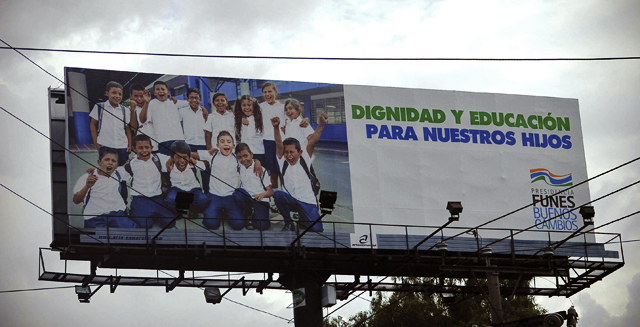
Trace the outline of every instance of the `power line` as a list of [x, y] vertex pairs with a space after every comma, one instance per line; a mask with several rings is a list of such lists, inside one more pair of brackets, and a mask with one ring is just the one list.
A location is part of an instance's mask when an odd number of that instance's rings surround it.
[[[37, 129], [4, 108], [0, 106], [0, 109], [11, 116], [46, 138], [53, 143], [58, 146], [64, 149], [68, 152], [95, 169], [101, 170], [100, 168], [89, 162], [74, 152], [62, 145], [52, 139], [41, 132]], [[238, 246], [242, 246], [234, 241], [227, 238], [223, 235], [221, 235], [213, 230], [210, 229], [187, 217], [184, 218], [190, 221], [194, 224], [205, 229], [209, 232], [228, 240]], [[139, 192], [131, 186], [127, 185], [128, 188], [138, 193], [152, 201], [157, 204], [166, 208], [170, 210], [164, 203], [160, 203], [143, 194]], [[32, 202], [21, 196], [9, 189], [10, 188], [5, 187], [13, 193], [19, 196], [28, 202], [34, 205]], [[51, 215], [55, 218], [62, 221], [61, 219], [41, 208], [36, 205], [38, 208]], [[117, 178], [112, 175], [108, 177], [117, 180]], [[67, 222], [63, 222], [69, 226], [72, 226]], [[79, 231], [84, 234], [88, 234], [85, 232]], [[78, 228], [74, 227], [74, 229], [79, 230]], [[89, 235], [90, 237], [96, 239], [90, 235]], [[147, 217], [150, 218], [155, 218], [153, 217]]]
[[76, 286], [74, 285], [70, 286], [53, 287], [41, 288], [22, 289], [10, 290], [4, 290], [0, 291], [0, 294], [5, 293], [14, 293], [21, 292], [38, 291], [47, 290], [64, 289], [73, 288]]
[[144, 52], [112, 51], [85, 50], [69, 49], [62, 49], [27, 47], [12, 47], [8, 45], [6, 46], [1, 46], [0, 49], [6, 49], [28, 51], [51, 52], [69, 53], [92, 54], [125, 55], [157, 56], [170, 57], [197, 58], [236, 59], [256, 59], [279, 60], [312, 60], [335, 61], [513, 61], [517, 62], [536, 61], [604, 61], [635, 60], [640, 59], [640, 56], [599, 57], [562, 57], [540, 58], [476, 58], [424, 57], [420, 58], [412, 57], [390, 57], [386, 58], [380, 57], [325, 57], [299, 56], [262, 56], [240, 55], [218, 55], [196, 54], [172, 53]]
[[[271, 313], [260, 309], [255, 308], [250, 306], [230, 299], [226, 297], [222, 297], [225, 299], [231, 302], [259, 312], [270, 315], [277, 318], [290, 322], [292, 320]], [[163, 270], [158, 270], [165, 274], [171, 277], [176, 278], [176, 277], [170, 274]], [[199, 289], [204, 290], [204, 288], [202, 287], [198, 287]], [[190, 281], [185, 279], [185, 281], [189, 282]], [[193, 281], [191, 285], [194, 285]]]
[[[26, 198], [1, 183], [0, 182], [0, 186], [1, 186], [10, 192], [19, 197], [25, 201], [30, 204], [53, 217], [55, 219], [64, 223], [69, 227], [77, 231], [82, 234], [84, 234], [97, 241], [100, 243], [105, 243], [100, 240], [94, 237], [87, 232], [83, 231], [80, 229], [76, 227], [71, 225], [68, 221], [63, 220], [63, 219], [58, 217], [42, 208]], [[2, 108], [0, 107], [0, 109], [4, 109]]]
[[[3, 40], [1, 38], [0, 41], [5, 44], [10, 48], [15, 50], [19, 54], [43, 71], [78, 94], [91, 102], [97, 103], [68, 84], [59, 78], [52, 74]], [[54, 141], [36, 129], [7, 111], [3, 108], [0, 107], [3, 110], [44, 136], [52, 142], [68, 151], [88, 164], [97, 169], [99, 168], [81, 158], [70, 150]], [[236, 190], [239, 188], [229, 184], [225, 181], [209, 172], [208, 175], [214, 178], [233, 189]], [[213, 231], [187, 217], [186, 219], [198, 226], [204, 228], [217, 236], [221, 236]], [[116, 119], [121, 121], [126, 124], [125, 119], [121, 119], [114, 114], [106, 110], [102, 112], [106, 112]], [[157, 204], [171, 210], [171, 208], [167, 208], [165, 204], [157, 202], [145, 195], [144, 196]], [[312, 230], [311, 232], [315, 233], [320, 236], [329, 240], [331, 239], [327, 236]], [[342, 246], [348, 249], [348, 246], [336, 240], [331, 240]], [[251, 198], [251, 196], [240, 191], [240, 195]], [[261, 201], [256, 203], [259, 205], [267, 206], [269, 205]], [[207, 173], [207, 172], [199, 167], [194, 166], [202, 172]], [[165, 146], [153, 138], [149, 137], [151, 139], [157, 142], [161, 146]], [[137, 192], [134, 188], [131, 186], [127, 185], [127, 187]], [[240, 246], [240, 244], [230, 240], [233, 243]], [[167, 149], [174, 154], [175, 154], [171, 149]], [[143, 134], [146, 135], [145, 133], [138, 131]], [[111, 176], [110, 177], [115, 179], [115, 177]], [[138, 192], [139, 194], [143, 193]]]

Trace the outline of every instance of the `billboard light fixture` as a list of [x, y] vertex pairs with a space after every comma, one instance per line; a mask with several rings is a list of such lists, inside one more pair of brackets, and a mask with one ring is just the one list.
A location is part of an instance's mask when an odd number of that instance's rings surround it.
[[584, 226], [594, 225], [593, 217], [595, 216], [595, 211], [593, 207], [594, 206], [582, 206], [579, 211], [580, 215], [583, 217]]
[[85, 287], [81, 285], [76, 285], [75, 288], [75, 292], [77, 295], [78, 299], [80, 303], [90, 303], [90, 299], [92, 295], [91, 289], [88, 285]]
[[454, 293], [441, 293], [441, 295], [442, 299], [445, 304], [450, 304], [455, 303], [456, 299], [456, 298]]
[[213, 304], [217, 304], [221, 302], [223, 296], [222, 296], [219, 288], [215, 287], [206, 287], [204, 290], [204, 294], [206, 302], [209, 303]]
[[484, 246], [486, 247], [481, 248], [479, 252], [481, 256], [488, 256], [492, 254], [492, 248], [488, 246]]
[[337, 192], [330, 191], [326, 191], [322, 190], [320, 193], [319, 205], [320, 205], [321, 212], [324, 214], [331, 214], [335, 207], [335, 203], [337, 199]]
[[451, 217], [450, 215], [449, 221], [458, 221], [460, 213], [463, 211], [463, 208], [460, 201], [449, 201], [446, 208], [450, 213]]
[[553, 257], [554, 253], [554, 249], [552, 247], [548, 246], [546, 248], [545, 246], [542, 250], [543, 257]]
[[448, 244], [443, 241], [442, 241], [435, 244], [435, 247], [438, 252], [443, 252], [443, 253], [448, 251]]

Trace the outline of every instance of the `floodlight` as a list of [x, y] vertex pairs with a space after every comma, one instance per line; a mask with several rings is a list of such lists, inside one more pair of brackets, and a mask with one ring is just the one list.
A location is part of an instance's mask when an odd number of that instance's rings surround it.
[[449, 201], [446, 208], [450, 213], [451, 215], [449, 219], [451, 221], [458, 221], [459, 219], [459, 215], [463, 210], [463, 208], [460, 201]]
[[456, 294], [450, 293], [441, 293], [441, 296], [444, 303], [448, 304], [455, 303], [456, 300], [455, 295]]
[[221, 292], [220, 292], [219, 288], [213, 287], [206, 287], [204, 291], [205, 299], [207, 303], [217, 304], [221, 302], [222, 298]]
[[331, 214], [334, 208], [335, 203], [337, 199], [337, 192], [327, 191], [322, 191], [320, 192], [320, 196], [319, 203], [321, 211], [324, 214]]
[[189, 192], [178, 192], [175, 201], [175, 209], [179, 212], [185, 212], [189, 210], [191, 204], [193, 203], [194, 199], [194, 194]]
[[579, 211], [580, 214], [583, 218], [584, 226], [593, 225], [594, 225], [593, 218], [595, 215], [595, 211], [593, 207], [594, 206], [582, 206]]
[[554, 253], [554, 249], [552, 247], [546, 246], [548, 247], [545, 247], [541, 250], [544, 257], [553, 257]]
[[443, 241], [436, 243], [435, 246], [436, 250], [440, 252], [447, 252], [448, 250], [448, 245]]
[[90, 287], [90, 286], [83, 287], [82, 285], [76, 285], [75, 288], [75, 293], [77, 294], [79, 302], [82, 303], [90, 303], [90, 298], [92, 294]]
[[488, 246], [484, 246], [486, 247], [481, 248], [479, 252], [481, 256], [488, 256], [492, 254], [492, 248]]

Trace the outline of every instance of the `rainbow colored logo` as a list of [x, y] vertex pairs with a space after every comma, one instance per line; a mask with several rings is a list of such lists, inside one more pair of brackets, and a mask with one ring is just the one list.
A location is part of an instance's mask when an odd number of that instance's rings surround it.
[[542, 180], [547, 184], [551, 186], [562, 187], [573, 186], [572, 178], [572, 174], [571, 173], [563, 175], [556, 175], [552, 173], [547, 169], [543, 168], [538, 168], [536, 169], [530, 169], [530, 173], [531, 183], [533, 183]]

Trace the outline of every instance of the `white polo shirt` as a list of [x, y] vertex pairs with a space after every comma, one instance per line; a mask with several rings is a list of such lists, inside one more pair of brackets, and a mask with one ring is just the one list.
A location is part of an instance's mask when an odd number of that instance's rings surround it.
[[184, 136], [180, 122], [180, 117], [177, 109], [177, 105], [170, 100], [162, 102], [157, 99], [154, 99], [149, 102], [147, 116], [147, 120], [153, 124], [158, 143], [175, 140], [184, 140]]
[[190, 106], [188, 101], [183, 100], [179, 100], [177, 104], [178, 106], [178, 110], [183, 129], [185, 140], [185, 142], [191, 145], [206, 145], [204, 131], [205, 122], [202, 109], [199, 107], [195, 113]]
[[[100, 215], [114, 211], [125, 210], [126, 206], [119, 191], [120, 185], [117, 174], [113, 173], [112, 176], [113, 178], [105, 176], [99, 175], [97, 169], [92, 174], [98, 177], [98, 179], [88, 192], [83, 201], [85, 205], [83, 212], [85, 221]], [[78, 180], [74, 187], [73, 192], [74, 194], [78, 192], [86, 185], [86, 181], [90, 174], [83, 174]]]
[[[308, 204], [312, 204], [316, 205], [316, 197], [313, 191], [310, 180], [304, 169], [300, 163], [300, 159], [293, 165], [289, 165], [284, 173], [284, 182], [282, 188], [284, 190], [297, 200]], [[304, 158], [308, 168], [310, 168], [313, 158], [310, 158], [305, 150], [301, 155], [300, 158]], [[278, 163], [281, 171], [283, 171], [283, 166], [286, 161], [284, 156], [278, 159]]]
[[[97, 142], [103, 146], [114, 148], [127, 148], [128, 144], [128, 140], [125, 131], [125, 122], [130, 123], [130, 110], [119, 105], [115, 107], [112, 106], [108, 100], [100, 104], [96, 104], [90, 113], [90, 117], [98, 121], [99, 133], [98, 132]], [[98, 106], [102, 106], [101, 113], [99, 114]]]
[[211, 166], [210, 189], [210, 193], [219, 196], [230, 196], [239, 185], [239, 174], [238, 172], [239, 164], [237, 159], [233, 153], [226, 156], [219, 152], [212, 157], [207, 150], [199, 150], [198, 154], [201, 160], [209, 161]]
[[[132, 176], [126, 171], [124, 166], [117, 167], [117, 171], [121, 174], [122, 180], [127, 181], [133, 180], [131, 187], [132, 188], [131, 192], [133, 196], [139, 196], [141, 195], [149, 197], [157, 196], [162, 194], [161, 185], [161, 174], [153, 160], [153, 155], [146, 161], [141, 160], [136, 157], [129, 162], [133, 176]], [[169, 157], [161, 154], [157, 154], [161, 164], [161, 168], [163, 172], [167, 171], [165, 163]]]
[[[255, 161], [249, 166], [251, 167], [246, 168], [242, 165], [240, 165], [240, 175], [241, 187], [248, 192], [252, 196], [257, 194], [264, 193], [266, 188], [271, 185], [270, 176], [266, 168], [263, 172], [263, 177], [261, 178], [255, 175], [254, 171]], [[265, 198], [261, 201], [265, 202], [269, 202], [269, 198]]]
[[270, 119], [276, 116], [280, 118], [280, 127], [284, 126], [286, 115], [285, 117], [285, 112], [284, 105], [278, 101], [272, 106], [265, 101], [259, 104], [262, 112], [263, 120], [263, 126], [265, 126], [264, 130], [263, 139], [273, 141], [276, 139], [274, 137], [273, 126]]
[[290, 137], [297, 139], [299, 142], [303, 151], [306, 151], [306, 146], [308, 143], [307, 137], [314, 132], [313, 128], [309, 125], [307, 127], [303, 128], [299, 126], [302, 120], [300, 116], [293, 120], [287, 118], [285, 124], [285, 131], [284, 135], [283, 140]]
[[153, 150], [158, 150], [157, 143], [155, 140], [156, 138], [155, 132], [153, 126], [153, 124], [148, 120], [144, 122], [146, 123], [140, 123], [140, 114], [142, 110], [142, 107], [138, 106], [136, 106], [135, 111], [138, 124], [138, 133], [141, 134], [147, 135], [151, 140], [151, 145], [153, 146]]
[[[263, 141], [263, 133], [256, 131], [255, 122], [255, 116], [253, 115], [247, 118], [249, 124], [247, 125], [242, 124], [241, 131], [241, 141], [249, 145], [250, 150], [255, 154], [263, 154], [265, 153]], [[265, 127], [263, 125], [263, 130], [269, 128], [274, 132], [271, 124]]]
[[221, 115], [215, 109], [208, 117], [207, 121], [204, 125], [204, 130], [212, 133], [211, 144], [214, 148], [217, 143], [217, 138], [220, 132], [224, 130], [229, 132], [235, 141], [235, 127], [234, 116], [231, 111], [225, 111], [225, 113]]
[[[189, 163], [185, 170], [181, 172], [174, 164], [174, 166], [170, 173], [170, 178], [172, 187], [176, 187], [184, 191], [190, 191], [195, 188], [201, 188], [200, 184], [194, 173], [193, 168]], [[196, 161], [196, 174], [198, 170], [203, 170], [206, 168], [203, 161]]]

